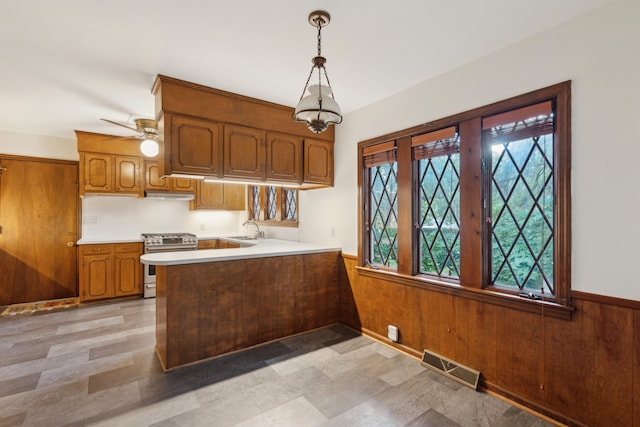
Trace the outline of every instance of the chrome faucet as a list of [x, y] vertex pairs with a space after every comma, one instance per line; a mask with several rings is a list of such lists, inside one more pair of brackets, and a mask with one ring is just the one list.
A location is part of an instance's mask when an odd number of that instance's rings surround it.
[[247, 220], [243, 223], [243, 227], [248, 224], [253, 225], [255, 226], [257, 231], [256, 232], [254, 236], [254, 238], [264, 238], [265, 236], [264, 231], [261, 231], [259, 225], [253, 220]]

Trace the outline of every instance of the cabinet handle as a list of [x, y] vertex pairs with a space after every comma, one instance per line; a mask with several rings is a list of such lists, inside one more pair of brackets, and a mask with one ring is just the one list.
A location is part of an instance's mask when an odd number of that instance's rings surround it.
[[67, 246], [70, 247], [74, 246], [74, 242], [70, 241], [68, 243], [67, 241]]

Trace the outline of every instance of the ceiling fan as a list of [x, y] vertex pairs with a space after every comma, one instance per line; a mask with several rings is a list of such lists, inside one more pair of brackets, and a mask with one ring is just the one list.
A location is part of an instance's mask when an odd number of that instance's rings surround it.
[[129, 129], [138, 133], [134, 136], [142, 139], [140, 147], [142, 154], [148, 157], [155, 157], [159, 151], [158, 141], [157, 143], [158, 133], [157, 124], [156, 120], [144, 118], [138, 118], [134, 120], [136, 127], [136, 129], [128, 125], [107, 119], [101, 118], [103, 121]]

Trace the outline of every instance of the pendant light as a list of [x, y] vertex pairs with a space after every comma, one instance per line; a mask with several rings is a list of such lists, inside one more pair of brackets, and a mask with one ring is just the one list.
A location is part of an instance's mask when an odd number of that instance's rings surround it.
[[[293, 117], [295, 121], [305, 122], [310, 130], [315, 133], [321, 133], [325, 131], [330, 124], [338, 124], [342, 122], [341, 109], [335, 100], [325, 67], [326, 58], [321, 55], [321, 29], [330, 23], [330, 16], [327, 12], [318, 10], [311, 13], [308, 18], [309, 23], [318, 29], [317, 42], [317, 55], [312, 60], [312, 67], [299, 101], [295, 109]], [[308, 85], [317, 69], [317, 84]], [[307, 90], [309, 94], [305, 96]]]

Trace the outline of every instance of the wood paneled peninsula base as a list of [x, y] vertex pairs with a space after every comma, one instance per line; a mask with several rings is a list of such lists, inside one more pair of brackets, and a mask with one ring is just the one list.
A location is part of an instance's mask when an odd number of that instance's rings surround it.
[[218, 250], [197, 251], [200, 256], [205, 252], [219, 253], [222, 259], [193, 263], [157, 265], [156, 312], [156, 349], [164, 369], [169, 370], [270, 341], [332, 324], [338, 322], [338, 263], [340, 252], [334, 249], [327, 252], [304, 253], [231, 259], [224, 255], [245, 249], [224, 249]]

